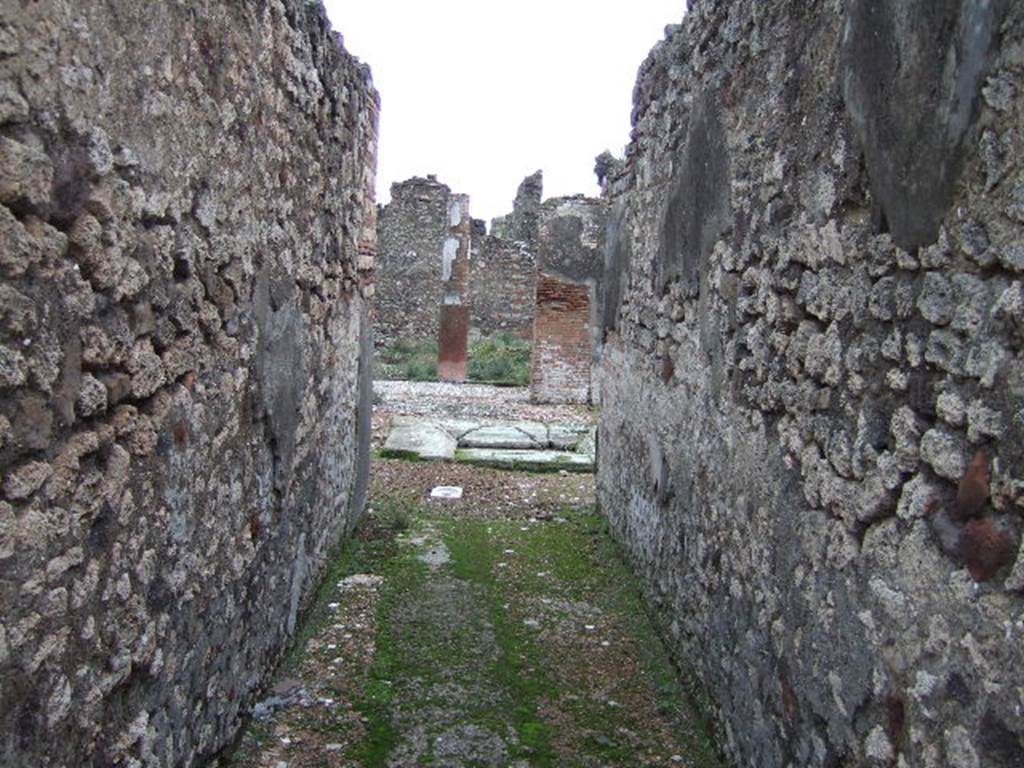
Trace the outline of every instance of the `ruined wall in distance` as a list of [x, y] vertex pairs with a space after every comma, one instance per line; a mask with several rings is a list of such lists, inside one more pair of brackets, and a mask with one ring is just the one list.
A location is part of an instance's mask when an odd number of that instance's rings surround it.
[[508, 214], [494, 218], [491, 223], [491, 234], [502, 239], [521, 242], [531, 249], [535, 246], [539, 226], [543, 192], [543, 172], [539, 170], [529, 176], [525, 177], [518, 187], [513, 203], [513, 210]]
[[693, 666], [719, 712], [728, 750], [740, 765], [1001, 768], [1024, 765], [1024, 556], [1021, 552], [1024, 499], [1024, 6], [1013, 2], [832, 0], [699, 2], [640, 67], [626, 167], [606, 182], [611, 215], [603, 328], [598, 482], [600, 505], [642, 576], [681, 658]]
[[[530, 337], [533, 317], [536, 260], [534, 244], [540, 207], [541, 177], [538, 172], [521, 183], [512, 214], [498, 221], [496, 228], [503, 236], [488, 236], [482, 221], [461, 221], [470, 228], [455, 239], [469, 238], [470, 250], [467, 262], [446, 255], [445, 244], [451, 236], [452, 203], [463, 198], [432, 177], [415, 177], [392, 186], [392, 201], [382, 208], [378, 224], [379, 245], [374, 302], [375, 339], [378, 346], [388, 346], [400, 339], [422, 340], [439, 338], [439, 322], [445, 302], [452, 299], [444, 262], [460, 265], [458, 294], [466, 316], [473, 340], [505, 332], [526, 338]], [[512, 239], [513, 229], [520, 239]]]
[[536, 280], [536, 257], [523, 243], [490, 236], [474, 235], [470, 269], [471, 315], [471, 334], [474, 339], [508, 333], [527, 340], [531, 337], [534, 312], [534, 295]]
[[0, 0], [0, 601], [0, 761], [5, 766], [191, 766], [225, 746], [293, 634], [298, 614], [328, 555], [361, 513], [369, 458], [369, 329], [365, 297], [375, 248], [374, 189], [377, 101], [367, 69], [345, 53], [319, 5], [298, 0], [168, 3]]
[[390, 346], [399, 339], [420, 340], [434, 340], [438, 338], [440, 310], [443, 297], [442, 278], [444, 244], [449, 232], [448, 214], [452, 193], [448, 186], [431, 177], [414, 177], [391, 186], [391, 202], [381, 208], [378, 224], [378, 251], [373, 313], [376, 346]]

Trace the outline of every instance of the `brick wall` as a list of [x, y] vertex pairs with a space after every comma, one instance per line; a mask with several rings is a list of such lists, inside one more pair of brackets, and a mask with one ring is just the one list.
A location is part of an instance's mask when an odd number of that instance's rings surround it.
[[587, 285], [579, 285], [548, 275], [539, 275], [536, 285], [536, 313], [534, 324], [531, 396], [539, 402], [588, 402], [590, 393], [590, 373], [592, 361], [592, 348], [590, 324], [591, 308], [591, 288]]
[[591, 393], [591, 369], [594, 347], [591, 308], [599, 302], [601, 277], [604, 269], [603, 253], [607, 215], [605, 201], [579, 195], [546, 200], [540, 209], [536, 239], [538, 274], [533, 340], [534, 349], [532, 371], [531, 398], [540, 402], [589, 402]]

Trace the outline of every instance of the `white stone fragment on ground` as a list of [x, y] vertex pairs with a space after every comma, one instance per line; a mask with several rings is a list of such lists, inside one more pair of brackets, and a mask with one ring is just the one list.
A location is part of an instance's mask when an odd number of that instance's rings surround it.
[[463, 495], [463, 488], [459, 486], [437, 486], [432, 489], [430, 493], [430, 498], [454, 500], [461, 499]]

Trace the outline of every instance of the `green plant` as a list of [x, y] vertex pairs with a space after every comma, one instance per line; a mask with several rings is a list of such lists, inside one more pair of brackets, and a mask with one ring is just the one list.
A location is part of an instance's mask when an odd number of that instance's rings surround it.
[[428, 339], [400, 339], [379, 353], [377, 368], [384, 378], [417, 381], [435, 381], [437, 377], [438, 344], [436, 340]]
[[530, 377], [531, 349], [529, 342], [508, 333], [503, 333], [496, 336], [480, 340], [471, 346], [468, 364], [468, 378], [474, 381], [521, 386], [529, 385]]
[[409, 529], [410, 525], [418, 510], [418, 505], [414, 496], [387, 496], [374, 503], [374, 515], [382, 528], [398, 533]]

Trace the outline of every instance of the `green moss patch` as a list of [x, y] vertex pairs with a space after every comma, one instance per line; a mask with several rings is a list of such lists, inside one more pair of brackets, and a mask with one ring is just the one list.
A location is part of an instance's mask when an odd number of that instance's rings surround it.
[[[680, 678], [646, 613], [638, 583], [624, 563], [603, 522], [590, 508], [564, 509], [551, 521], [474, 518], [471, 509], [422, 503], [416, 496], [376, 493], [370, 525], [341, 551], [325, 577], [331, 586], [349, 573], [381, 576], [363, 648], [372, 651], [368, 664], [351, 666], [346, 677], [333, 670], [336, 693], [352, 716], [326, 717], [295, 709], [283, 718], [301, 731], [305, 752], [293, 748], [283, 757], [297, 768], [325, 764], [341, 757], [365, 768], [393, 765], [528, 766], [598, 765], [609, 766], [668, 765], [714, 768], [722, 766], [705, 720]], [[302, 635], [311, 650], [292, 666], [305, 678], [315, 678], [341, 649], [324, 652], [326, 638], [345, 638], [358, 631], [341, 597], [326, 586], [316, 605], [327, 599], [340, 606], [332, 625], [328, 608], [312, 610]], [[281, 724], [271, 732], [262, 724], [248, 743], [257, 755], [280, 757]], [[328, 759], [303, 756], [337, 740], [344, 750]]]

